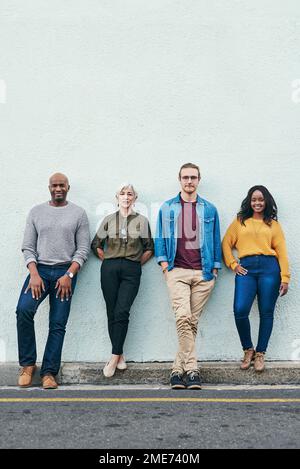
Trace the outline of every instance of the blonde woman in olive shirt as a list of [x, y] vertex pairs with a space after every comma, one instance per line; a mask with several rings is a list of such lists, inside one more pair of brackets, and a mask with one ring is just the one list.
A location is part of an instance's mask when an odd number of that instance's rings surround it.
[[[284, 296], [288, 291], [288, 285], [290, 277], [286, 245], [283, 231], [277, 219], [277, 206], [268, 189], [263, 186], [254, 186], [249, 191], [247, 196], [242, 203], [240, 211], [235, 219], [229, 227], [224, 237], [222, 244], [224, 260], [227, 266], [235, 272], [234, 312], [236, 325], [244, 352], [244, 357], [241, 364], [241, 369], [245, 370], [249, 369], [253, 359], [255, 371], [260, 372], [264, 370], [264, 357], [272, 331], [275, 305], [279, 295]], [[252, 343], [249, 317], [250, 311], [256, 296], [257, 296], [260, 319], [258, 342], [255, 350]], [[233, 254], [231, 249], [236, 249], [238, 253], [239, 263]]]
[[92, 249], [95, 255], [102, 261], [101, 270], [101, 286], [106, 305], [108, 321], [108, 330], [112, 346], [112, 354], [103, 371], [104, 375], [109, 378], [113, 376], [117, 368], [122, 371], [127, 368], [123, 353], [123, 347], [128, 328], [130, 310], [139, 289], [141, 275], [142, 271], [141, 266], [147, 262], [153, 254], [154, 247], [148, 219], [132, 209], [137, 198], [137, 193], [132, 184], [125, 183], [117, 192], [116, 197], [118, 202], [119, 210], [105, 217], [92, 242]]

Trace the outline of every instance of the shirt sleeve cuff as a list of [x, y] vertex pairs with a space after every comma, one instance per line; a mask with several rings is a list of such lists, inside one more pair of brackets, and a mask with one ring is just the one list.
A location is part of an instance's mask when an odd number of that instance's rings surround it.
[[214, 262], [214, 267], [213, 268], [217, 269], [221, 269], [222, 267], [221, 263], [219, 262]]
[[144, 249], [143, 247], [143, 252], [149, 251], [154, 252], [154, 248], [152, 247], [145, 247]]
[[166, 256], [161, 256], [157, 257], [157, 263], [160, 264], [162, 262], [168, 262], [168, 260]]

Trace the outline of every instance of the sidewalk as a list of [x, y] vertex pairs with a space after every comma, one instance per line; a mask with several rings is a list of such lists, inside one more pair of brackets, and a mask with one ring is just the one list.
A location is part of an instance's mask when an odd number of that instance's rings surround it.
[[[109, 385], [158, 384], [165, 385], [169, 383], [169, 377], [172, 364], [167, 362], [160, 363], [156, 362], [150, 363], [128, 363], [128, 369], [124, 371], [117, 370], [113, 378], [105, 378], [102, 372], [105, 363], [71, 362], [66, 362], [62, 364], [58, 381], [63, 385], [74, 384], [84, 384]], [[273, 362], [266, 362], [266, 369], [264, 373], [258, 375], [251, 366], [251, 370], [243, 371], [239, 369], [239, 362], [204, 362], [200, 363], [200, 369], [202, 382], [206, 384], [239, 384], [244, 385], [265, 384], [269, 385], [292, 384], [300, 384], [300, 361], [275, 361]], [[15, 386], [20, 367], [16, 362], [0, 363], [0, 386]], [[40, 382], [38, 371], [35, 375], [33, 384], [39, 384]]]

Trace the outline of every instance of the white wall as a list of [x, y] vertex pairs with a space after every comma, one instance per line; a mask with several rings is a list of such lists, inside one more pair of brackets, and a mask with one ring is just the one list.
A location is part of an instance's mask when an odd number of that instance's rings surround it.
[[[299, 271], [299, 216], [300, 80], [300, 6], [298, 0], [223, 0], [53, 0], [47, 3], [36, 0], [0, 0], [0, 85], [1, 255], [0, 291], [1, 298], [0, 361], [17, 360], [15, 308], [26, 271], [20, 249], [26, 216], [31, 207], [46, 200], [48, 176], [55, 171], [65, 172], [71, 180], [70, 200], [87, 209], [93, 236], [103, 203], [112, 203], [115, 189], [124, 180], [133, 181], [140, 193], [139, 201], [149, 209], [148, 217], [155, 218], [155, 206], [178, 192], [177, 173], [181, 164], [191, 161], [200, 165], [203, 177], [199, 193], [218, 206], [221, 219], [222, 235], [233, 218], [249, 187], [255, 184], [265, 184], [277, 200], [280, 219], [286, 234], [291, 263], [292, 281], [289, 294], [278, 302], [274, 329], [269, 348], [268, 358], [288, 360], [300, 358]], [[125, 350], [128, 359], [142, 361], [173, 359], [177, 344], [174, 321], [161, 273], [153, 259], [144, 269], [139, 296], [134, 304]], [[67, 361], [105, 361], [110, 350], [106, 326], [106, 314], [99, 283], [99, 263], [91, 256], [81, 275], [74, 299], [62, 358]], [[200, 359], [239, 359], [241, 351], [232, 313], [234, 276], [224, 268], [209, 304], [201, 320], [198, 344]], [[39, 309], [36, 322], [39, 354], [41, 360], [47, 329], [47, 304]], [[256, 339], [258, 320], [257, 311], [254, 307], [252, 317]]]

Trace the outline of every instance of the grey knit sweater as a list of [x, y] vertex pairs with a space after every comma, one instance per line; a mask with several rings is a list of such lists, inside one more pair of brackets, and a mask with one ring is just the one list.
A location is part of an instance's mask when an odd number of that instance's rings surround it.
[[27, 266], [31, 262], [35, 262], [40, 264], [53, 265], [76, 261], [81, 267], [87, 259], [90, 247], [90, 237], [88, 220], [85, 210], [69, 201], [66, 206], [60, 207], [55, 207], [46, 202], [32, 208], [27, 219], [22, 249]]

